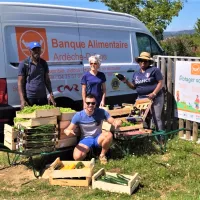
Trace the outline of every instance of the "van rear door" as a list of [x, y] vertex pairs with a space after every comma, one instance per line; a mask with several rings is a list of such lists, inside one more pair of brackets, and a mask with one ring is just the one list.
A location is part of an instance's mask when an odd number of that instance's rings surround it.
[[[75, 85], [80, 82], [80, 78], [83, 73], [83, 67], [78, 61], [77, 66], [74, 62], [81, 60], [81, 51], [79, 47], [77, 47], [79, 39], [77, 20], [75, 9], [68, 9], [70, 10], [41, 6], [27, 6], [26, 4], [21, 6], [11, 5], [4, 5], [1, 14], [3, 16], [2, 27], [3, 39], [5, 48], [6, 62], [6, 74], [8, 85], [8, 100], [10, 105], [15, 106], [19, 106], [20, 104], [17, 85], [18, 67], [19, 62], [27, 58], [30, 54], [28, 47], [29, 42], [34, 41], [40, 42], [42, 49], [42, 53], [41, 57], [45, 59], [49, 64], [49, 72], [52, 83], [52, 87], [55, 97], [67, 97], [76, 100], [81, 99], [81, 91], [80, 86]], [[73, 65], [69, 64], [73, 63]]]

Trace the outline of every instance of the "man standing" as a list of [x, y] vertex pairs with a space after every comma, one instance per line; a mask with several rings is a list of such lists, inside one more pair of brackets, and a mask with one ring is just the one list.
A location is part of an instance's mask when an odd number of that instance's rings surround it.
[[99, 157], [99, 159], [102, 164], [106, 164], [107, 162], [106, 154], [109, 149], [112, 142], [112, 133], [108, 132], [102, 131], [102, 126], [103, 120], [105, 120], [109, 123], [114, 125], [115, 127], [116, 128], [120, 126], [121, 126], [122, 122], [121, 120], [112, 118], [108, 112], [103, 109], [98, 108], [94, 108], [96, 107], [96, 100], [94, 95], [90, 94], [88, 95], [87, 95], [85, 101], [86, 105], [85, 109], [81, 111], [76, 113], [72, 119], [71, 123], [68, 127], [68, 128], [64, 130], [65, 134], [69, 136], [71, 135], [75, 135], [74, 131], [77, 125], [78, 126], [79, 126], [81, 130], [82, 136], [81, 134], [81, 139], [79, 143], [75, 148], [73, 154], [74, 159], [77, 160], [82, 160], [85, 158], [91, 147], [102, 147], [101, 153]]
[[47, 89], [50, 95], [49, 97], [49, 101], [55, 106], [55, 102], [52, 91], [51, 82], [49, 76], [49, 70], [47, 62], [44, 59], [40, 58], [41, 52], [41, 47], [40, 43], [36, 42], [30, 42], [29, 44], [30, 56], [19, 64], [18, 77], [18, 90], [20, 98], [21, 104], [21, 106], [22, 110], [24, 106], [31, 106], [35, 104], [38, 105], [43, 105], [48, 104], [47, 94], [46, 93], [46, 89]]

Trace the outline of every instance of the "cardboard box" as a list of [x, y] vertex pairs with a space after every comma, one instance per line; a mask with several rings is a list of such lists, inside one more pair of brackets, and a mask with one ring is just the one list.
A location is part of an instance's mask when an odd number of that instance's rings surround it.
[[111, 192], [124, 193], [131, 195], [136, 188], [138, 187], [139, 183], [139, 177], [138, 173], [136, 173], [132, 176], [122, 174], [126, 177], [130, 179], [128, 183], [128, 185], [121, 185], [109, 183], [98, 180], [97, 180], [100, 176], [108, 174], [116, 177], [116, 173], [113, 173], [105, 172], [104, 168], [102, 168], [96, 173], [92, 176], [92, 189], [99, 189]]
[[[70, 125], [71, 121], [67, 120], [65, 121], [59, 121], [58, 125], [59, 135], [59, 139], [61, 140], [69, 138], [69, 136], [67, 136], [64, 132], [65, 129]], [[77, 127], [74, 131], [76, 134], [76, 136], [80, 136], [81, 132], [79, 127]]]
[[71, 136], [73, 137], [67, 137], [66, 139], [62, 139], [58, 140], [58, 141], [56, 145], [56, 149], [64, 148], [65, 147], [70, 147], [78, 145], [77, 144], [77, 137], [75, 136]]
[[61, 114], [58, 118], [58, 120], [62, 121], [71, 120], [73, 116], [74, 116], [76, 112], [73, 112], [69, 113], [61, 113]]

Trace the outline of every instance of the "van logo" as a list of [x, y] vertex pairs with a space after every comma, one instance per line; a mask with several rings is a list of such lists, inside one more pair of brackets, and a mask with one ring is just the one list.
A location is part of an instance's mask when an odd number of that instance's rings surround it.
[[118, 79], [117, 78], [113, 78], [111, 82], [112, 89], [114, 90], [118, 90], [120, 85], [120, 83]]
[[191, 66], [191, 74], [194, 75], [200, 75], [200, 63], [192, 63]]
[[16, 34], [16, 38], [18, 51], [18, 55], [19, 61], [23, 60], [29, 56], [30, 56], [29, 49], [28, 47], [30, 42], [36, 41], [39, 42], [42, 48], [41, 51], [42, 49], [41, 57], [46, 60], [48, 61], [49, 60], [48, 49], [47, 38], [46, 33], [46, 29], [44, 28], [40, 28], [22, 27], [15, 27]]
[[57, 87], [57, 91], [61, 93], [65, 91], [66, 89], [71, 92], [72, 90], [77, 91], [79, 91], [78, 86], [77, 84], [73, 84], [72, 86], [66, 85], [61, 85]]

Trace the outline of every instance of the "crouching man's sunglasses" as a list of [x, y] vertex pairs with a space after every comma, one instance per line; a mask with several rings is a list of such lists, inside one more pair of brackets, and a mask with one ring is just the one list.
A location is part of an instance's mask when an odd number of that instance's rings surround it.
[[87, 105], [91, 105], [89, 104], [94, 105], [97, 103], [95, 102], [86, 102]]

